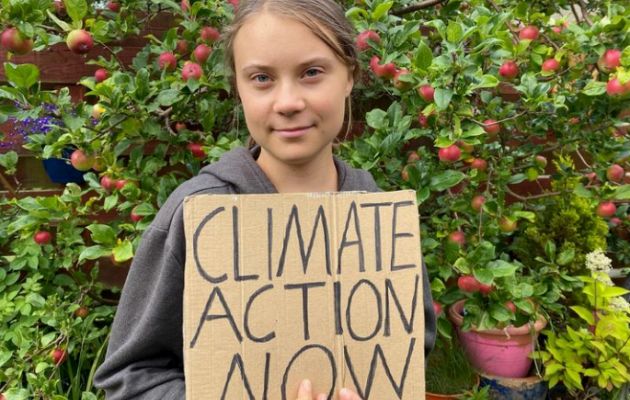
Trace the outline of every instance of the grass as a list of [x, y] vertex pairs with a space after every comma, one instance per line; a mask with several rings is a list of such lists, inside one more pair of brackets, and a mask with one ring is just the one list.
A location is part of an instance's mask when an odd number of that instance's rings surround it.
[[459, 342], [455, 337], [450, 341], [443, 339], [438, 339], [435, 348], [429, 356], [426, 373], [426, 391], [439, 394], [456, 394], [464, 392], [473, 388], [477, 382], [477, 374], [467, 359]]

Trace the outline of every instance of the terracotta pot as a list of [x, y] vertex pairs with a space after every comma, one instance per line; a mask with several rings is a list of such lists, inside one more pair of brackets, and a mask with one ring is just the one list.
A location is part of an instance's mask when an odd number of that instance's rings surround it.
[[448, 317], [455, 326], [461, 343], [472, 365], [484, 374], [503, 377], [520, 378], [527, 376], [533, 360], [528, 357], [534, 350], [535, 343], [539, 333], [546, 325], [546, 320], [542, 317], [531, 326], [531, 324], [518, 327], [509, 326], [504, 329], [493, 329], [480, 331], [473, 328], [467, 332], [462, 331], [463, 318], [462, 314], [465, 300], [460, 300], [452, 305], [448, 311]]

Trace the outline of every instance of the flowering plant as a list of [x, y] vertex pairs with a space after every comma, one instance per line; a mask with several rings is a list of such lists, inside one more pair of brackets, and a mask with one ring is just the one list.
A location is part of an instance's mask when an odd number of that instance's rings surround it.
[[630, 379], [630, 304], [622, 297], [630, 291], [614, 286], [608, 274], [611, 267], [611, 260], [599, 249], [586, 255], [585, 267], [590, 271], [590, 276], [581, 276], [580, 280], [585, 284], [578, 302], [570, 307], [574, 314], [562, 330], [551, 330], [543, 332], [547, 337], [544, 349], [535, 353], [534, 357], [543, 361], [545, 369], [543, 378], [549, 382], [550, 388], [562, 381], [574, 398], [586, 398], [597, 396], [602, 392], [606, 391], [613, 395], [619, 395], [622, 391], [627, 390]]

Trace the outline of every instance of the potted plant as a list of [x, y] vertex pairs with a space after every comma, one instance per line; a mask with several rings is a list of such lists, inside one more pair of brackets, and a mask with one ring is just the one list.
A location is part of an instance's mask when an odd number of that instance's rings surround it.
[[448, 317], [455, 326], [459, 338], [472, 364], [482, 373], [495, 376], [519, 378], [528, 375], [532, 361], [528, 356], [533, 352], [538, 334], [547, 323], [540, 311], [535, 300], [534, 284], [529, 278], [523, 275], [524, 266], [506, 254], [497, 255], [493, 243], [483, 240], [470, 251], [456, 261], [454, 266], [460, 273], [457, 283], [457, 288], [452, 291], [451, 298], [455, 300], [448, 310]]
[[543, 332], [546, 337], [543, 349], [534, 353], [535, 357], [544, 363], [544, 379], [549, 382], [550, 389], [562, 383], [572, 398], [583, 399], [596, 397], [601, 398], [627, 398], [630, 391], [630, 317], [630, 305], [623, 297], [629, 290], [614, 286], [608, 274], [611, 263], [602, 250], [587, 253], [585, 265], [590, 274], [578, 277], [584, 284], [581, 294], [570, 308], [572, 313], [562, 326], [556, 326]]

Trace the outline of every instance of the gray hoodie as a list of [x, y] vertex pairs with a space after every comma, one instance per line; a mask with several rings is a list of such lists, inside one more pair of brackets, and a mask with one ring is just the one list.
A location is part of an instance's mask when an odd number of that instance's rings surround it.
[[[198, 194], [252, 194], [277, 193], [276, 189], [255, 161], [260, 149], [237, 148], [224, 154], [218, 162], [203, 168], [197, 176], [185, 182], [174, 191], [159, 211], [156, 217], [143, 236], [132, 263], [115, 317], [105, 360], [98, 369], [94, 378], [95, 386], [105, 390], [108, 399], [185, 400], [185, 385], [183, 367], [182, 306], [183, 297], [185, 250], [185, 241], [183, 217], [183, 201], [186, 196]], [[380, 191], [369, 172], [351, 168], [341, 160], [334, 158], [340, 191]], [[426, 269], [424, 272], [425, 356], [431, 350], [435, 341], [436, 324]]]

